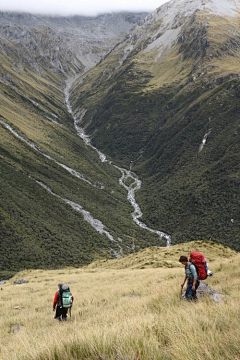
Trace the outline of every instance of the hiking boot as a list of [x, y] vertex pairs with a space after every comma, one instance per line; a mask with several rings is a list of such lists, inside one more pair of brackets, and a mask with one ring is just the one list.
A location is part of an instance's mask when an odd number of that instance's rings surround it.
[[60, 322], [61, 321], [63, 320], [59, 317], [55, 317], [54, 319]]

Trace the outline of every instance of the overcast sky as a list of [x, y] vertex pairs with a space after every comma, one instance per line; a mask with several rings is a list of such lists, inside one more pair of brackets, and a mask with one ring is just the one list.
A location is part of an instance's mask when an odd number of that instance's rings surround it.
[[167, 2], [167, 0], [41, 0], [37, 1], [31, 0], [0, 0], [0, 11], [18, 11], [35, 13], [67, 15], [81, 14], [82, 15], [96, 15], [100, 13], [120, 11], [152, 11], [163, 4]]

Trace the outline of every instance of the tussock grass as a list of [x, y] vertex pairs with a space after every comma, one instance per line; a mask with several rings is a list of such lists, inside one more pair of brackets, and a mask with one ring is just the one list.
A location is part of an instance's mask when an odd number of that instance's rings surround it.
[[[198, 303], [190, 303], [180, 300], [180, 285], [184, 276], [184, 270], [178, 267], [168, 268], [151, 268], [141, 269], [132, 267], [133, 255], [126, 257], [125, 261], [129, 260], [129, 267], [124, 269], [104, 268], [100, 266], [82, 268], [51, 271], [39, 270], [21, 272], [14, 277], [29, 280], [27, 284], [15, 285], [10, 281], [2, 287], [0, 304], [2, 310], [0, 332], [1, 339], [0, 358], [7, 360], [57, 360], [98, 359], [115, 360], [147, 360], [154, 359], [179, 360], [190, 358], [194, 360], [239, 359], [239, 315], [238, 311], [239, 297], [239, 267], [240, 255], [220, 245], [211, 248], [207, 242], [205, 254], [211, 261], [211, 268], [216, 274], [206, 282], [214, 289], [227, 295], [226, 302], [215, 304], [208, 298], [200, 299]], [[72, 317], [67, 323], [58, 323], [53, 319], [52, 302], [59, 281], [70, 282], [70, 287], [75, 296]], [[179, 255], [177, 249], [186, 254], [185, 244], [175, 246], [175, 260], [173, 256], [174, 249], [164, 249], [173, 263], [178, 260]], [[157, 255], [151, 248], [134, 255], [142, 262], [147, 255], [155, 264]], [[205, 245], [197, 242], [194, 246], [202, 250]], [[15, 332], [12, 328], [13, 325], [20, 325], [20, 330]], [[164, 255], [159, 248], [159, 256]], [[18, 311], [17, 306], [25, 308]]]
[[145, 268], [154, 268], [159, 267], [166, 268], [181, 267], [178, 261], [179, 257], [184, 253], [188, 254], [192, 251], [199, 251], [204, 252], [207, 260], [211, 262], [223, 257], [226, 258], [231, 257], [235, 254], [238, 254], [235, 251], [225, 246], [216, 243], [211, 241], [203, 241], [199, 240], [199, 241], [190, 242], [182, 244], [172, 246], [168, 248], [164, 247], [157, 247], [155, 246], [144, 249], [136, 253], [126, 256], [119, 260], [99, 260], [89, 265], [89, 268], [109, 268], [113, 269], [136, 268], [144, 269]]

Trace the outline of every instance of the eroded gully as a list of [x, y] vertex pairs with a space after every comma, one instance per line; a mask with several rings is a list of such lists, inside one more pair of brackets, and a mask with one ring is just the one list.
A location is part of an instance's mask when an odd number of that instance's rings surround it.
[[[135, 223], [140, 227], [150, 232], [158, 235], [162, 239], [163, 237], [166, 238], [166, 245], [167, 247], [171, 246], [171, 236], [161, 231], [150, 228], [146, 224], [139, 220], [143, 214], [140, 207], [136, 201], [135, 194], [141, 187], [142, 182], [135, 173], [130, 170], [125, 169], [116, 165], [112, 163], [112, 161], [108, 160], [106, 155], [104, 154], [91, 144], [90, 138], [85, 132], [83, 127], [81, 127], [81, 122], [87, 111], [87, 109], [82, 108], [78, 113], [78, 115], [75, 115], [72, 109], [70, 102], [70, 89], [73, 83], [77, 77], [75, 76], [66, 80], [66, 85], [64, 91], [65, 101], [68, 111], [71, 115], [73, 119], [74, 123], [75, 129], [78, 135], [84, 142], [98, 153], [99, 157], [102, 162], [106, 162], [115, 168], [121, 173], [121, 177], [119, 179], [119, 184], [125, 188], [127, 192], [127, 198], [130, 203], [134, 209], [132, 213], [132, 218]], [[130, 185], [126, 185], [128, 184], [130, 179], [131, 181]]]
[[[81, 213], [83, 216], [85, 221], [87, 222], [99, 233], [106, 236], [112, 243], [115, 243], [115, 247], [119, 247], [119, 251], [117, 251], [110, 246], [110, 251], [116, 258], [120, 258], [123, 253], [123, 250], [121, 244], [122, 240], [119, 238], [115, 239], [113, 235], [108, 231], [106, 229], [105, 225], [99, 220], [93, 217], [91, 213], [83, 208], [80, 204], [76, 203], [53, 192], [52, 189], [42, 182], [35, 179], [32, 176], [28, 175], [28, 177], [42, 187], [47, 191], [53, 196], [68, 204], [70, 206], [76, 211]], [[14, 136], [40, 154], [49, 160], [54, 162], [54, 163], [63, 168], [73, 176], [85, 182], [101, 191], [105, 187], [92, 183], [76, 170], [69, 167], [59, 162], [55, 159], [47, 154], [35, 144], [33, 142], [21, 135], [2, 119], [0, 117], [0, 124], [6, 129], [11, 132]]]

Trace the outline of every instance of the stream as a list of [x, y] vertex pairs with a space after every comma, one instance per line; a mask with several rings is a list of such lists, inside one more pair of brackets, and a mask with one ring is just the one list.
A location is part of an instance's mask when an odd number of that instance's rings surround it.
[[[158, 235], [162, 239], [163, 237], [166, 238], [166, 245], [167, 247], [171, 246], [171, 237], [170, 235], [158, 230], [155, 230], [147, 226], [146, 224], [139, 220], [143, 215], [140, 207], [136, 201], [135, 194], [141, 187], [142, 183], [136, 174], [130, 170], [127, 170], [114, 164], [108, 160], [105, 154], [104, 154], [91, 144], [90, 137], [85, 133], [84, 128], [81, 127], [81, 122], [87, 111], [87, 109], [82, 108], [79, 112], [77, 117], [73, 112], [70, 102], [70, 89], [73, 83], [77, 78], [79, 76], [75, 76], [66, 80], [66, 85], [64, 91], [65, 101], [68, 111], [71, 115], [73, 119], [75, 128], [78, 135], [84, 142], [98, 153], [99, 157], [102, 162], [106, 162], [121, 172], [121, 176], [119, 179], [119, 184], [125, 188], [127, 192], [127, 198], [130, 203], [134, 209], [131, 215], [134, 222], [140, 227], [150, 232]], [[129, 179], [132, 180], [130, 184], [131, 185], [127, 185], [127, 180], [129, 184]]]
[[[120, 258], [123, 253], [123, 249], [121, 245], [122, 239], [118, 238], [114, 239], [113, 235], [109, 233], [106, 229], [105, 225], [99, 220], [93, 217], [91, 213], [83, 208], [81, 205], [74, 202], [68, 199], [62, 197], [55, 193], [45, 184], [39, 181], [28, 175], [28, 177], [42, 187], [52, 195], [71, 206], [75, 211], [80, 212], [83, 216], [85, 221], [89, 223], [95, 230], [101, 234], [105, 235], [110, 241], [116, 244], [119, 249], [119, 252], [110, 247], [110, 251], [116, 258]], [[34, 150], [39, 153], [46, 158], [51, 161], [63, 168], [67, 171], [73, 176], [79, 179], [100, 190], [104, 188], [101, 184], [101, 187], [100, 187], [92, 183], [81, 174], [77, 171], [57, 161], [57, 160], [45, 153], [38, 146], [28, 139], [21, 135], [16, 131], [8, 124], [0, 118], [0, 124], [13, 134], [18, 139], [26, 144]]]
[[[96, 151], [101, 161], [109, 164], [119, 171], [122, 175], [119, 179], [119, 184], [124, 187], [127, 192], [127, 198], [134, 209], [132, 216], [133, 221], [140, 227], [150, 232], [157, 234], [162, 240], [163, 236], [167, 241], [166, 246], [171, 246], [171, 236], [161, 231], [155, 230], [149, 227], [141, 221], [139, 220], [143, 214], [135, 198], [135, 192], [141, 188], [141, 182], [135, 173], [130, 170], [127, 170], [112, 163], [112, 161], [108, 160], [105, 154], [104, 154], [91, 144], [90, 137], [86, 134], [84, 130], [80, 125], [87, 111], [86, 109], [82, 108], [77, 117], [74, 115], [69, 100], [69, 92], [72, 84], [76, 77], [67, 80], [64, 92], [66, 105], [69, 112], [73, 118], [75, 129], [79, 137], [83, 140], [85, 144], [89, 146]], [[86, 221], [98, 232], [104, 235], [119, 248], [119, 252], [110, 247], [110, 251], [116, 258], [120, 258], [123, 253], [123, 249], [121, 245], [122, 239], [119, 238], [115, 239], [106, 229], [105, 225], [99, 220], [95, 218], [86, 210], [81, 205], [62, 197], [55, 193], [45, 184], [29, 176], [34, 181], [52, 195], [66, 203], [76, 211], [81, 213]], [[85, 178], [82, 174], [77, 171], [58, 161], [51, 156], [47, 154], [35, 144], [24, 136], [20, 134], [2, 119], [0, 119], [0, 124], [13, 134], [13, 135], [37, 152], [46, 158], [64, 169], [73, 176], [100, 190], [104, 188], [102, 184], [93, 184], [90, 180]]]

